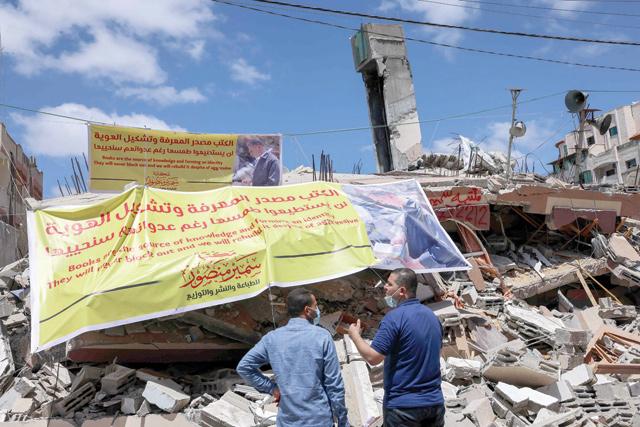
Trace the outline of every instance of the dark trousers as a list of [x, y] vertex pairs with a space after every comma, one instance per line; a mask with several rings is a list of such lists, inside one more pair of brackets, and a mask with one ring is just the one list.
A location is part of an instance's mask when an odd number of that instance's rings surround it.
[[417, 408], [383, 408], [384, 427], [444, 427], [444, 422], [445, 408], [443, 404], [437, 406], [433, 406]]

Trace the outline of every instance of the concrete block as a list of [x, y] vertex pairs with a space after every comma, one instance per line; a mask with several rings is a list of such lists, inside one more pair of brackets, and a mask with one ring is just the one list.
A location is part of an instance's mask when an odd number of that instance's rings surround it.
[[448, 426], [455, 427], [475, 427], [475, 424], [462, 413], [457, 413], [447, 410], [445, 413], [445, 426], [450, 427]]
[[35, 383], [28, 379], [23, 377], [19, 377], [15, 382], [13, 388], [19, 393], [22, 398], [32, 392], [35, 388]]
[[71, 416], [76, 411], [80, 409], [92, 401], [96, 393], [96, 389], [93, 383], [86, 383], [75, 391], [71, 393], [61, 401], [54, 405], [56, 412], [63, 417]]
[[143, 399], [143, 400], [136, 414], [139, 417], [144, 417], [149, 414], [150, 414], [151, 410], [151, 409], [150, 405], [148, 401]]
[[136, 381], [136, 371], [122, 366], [118, 366], [115, 371], [104, 376], [101, 380], [102, 391], [111, 395], [121, 394]]
[[619, 382], [614, 383], [597, 384], [593, 386], [597, 399], [613, 401], [617, 400], [620, 401], [628, 401], [631, 397], [630, 391], [628, 385], [625, 383]]
[[491, 406], [491, 403], [489, 399], [485, 397], [485, 398], [474, 400], [468, 403], [467, 407], [463, 409], [462, 413], [472, 420], [477, 427], [488, 427], [493, 423], [496, 417]]
[[81, 370], [79, 371], [69, 389], [70, 392], [73, 392], [81, 386], [89, 382], [96, 382], [101, 379], [101, 378], [104, 373], [104, 369], [96, 367], [87, 366], [83, 366]]
[[447, 370], [447, 377], [449, 380], [456, 379], [470, 379], [473, 377], [479, 377], [482, 366], [482, 362], [470, 359], [464, 359], [452, 357], [448, 357], [446, 362]]
[[564, 380], [561, 380], [553, 384], [536, 389], [542, 393], [556, 398], [561, 403], [562, 403], [574, 400], [576, 398], [576, 394], [570, 384]]
[[349, 422], [353, 425], [362, 426], [371, 424], [382, 416], [375, 401], [373, 390], [371, 384], [367, 367], [366, 362], [356, 361], [343, 366], [342, 372], [345, 388], [345, 400], [348, 410]]
[[34, 399], [30, 398], [18, 398], [14, 403], [10, 411], [15, 414], [31, 414], [34, 408], [35, 403]]
[[190, 396], [172, 389], [161, 384], [149, 381], [146, 384], [144, 391], [142, 395], [148, 402], [155, 405], [166, 412], [172, 413], [180, 411], [183, 408], [190, 402]]
[[459, 388], [446, 381], [442, 381], [441, 384], [441, 388], [445, 401], [447, 400], [456, 399]]
[[529, 401], [528, 396], [526, 392], [522, 392], [519, 388], [499, 381], [495, 388], [495, 393], [501, 398], [511, 405], [512, 408], [517, 411], [523, 409], [527, 408]]
[[585, 364], [582, 364], [571, 370], [561, 375], [561, 379], [566, 381], [573, 387], [584, 385], [589, 385], [595, 383], [596, 379], [591, 367]]
[[251, 404], [252, 402], [235, 393], [232, 391], [227, 391], [221, 398], [221, 400], [224, 400], [242, 410], [246, 412], [251, 412]]
[[255, 424], [253, 414], [241, 410], [227, 401], [219, 400], [212, 403], [201, 410], [201, 417], [200, 426], [207, 427], [213, 426], [218, 427], [253, 427]]
[[636, 382], [628, 383], [629, 390], [632, 397], [636, 397], [640, 396], [640, 381], [638, 381]]
[[59, 363], [56, 363], [52, 365], [44, 365], [41, 370], [48, 375], [58, 379], [58, 384], [60, 384], [66, 388], [72, 384], [74, 377], [66, 367]]
[[584, 347], [588, 344], [591, 337], [591, 332], [586, 330], [570, 329], [561, 328], [556, 330], [555, 335], [555, 344], [559, 346], [560, 345], [567, 345]]
[[508, 407], [499, 399], [491, 399], [491, 405], [494, 412], [499, 418], [505, 419], [510, 411]]
[[540, 392], [527, 387], [520, 389], [520, 391], [527, 394], [529, 400], [528, 409], [532, 411], [536, 412], [543, 408], [548, 409], [555, 410], [559, 408], [559, 400], [554, 397]]
[[136, 414], [142, 405], [143, 399], [141, 396], [124, 396], [121, 402], [121, 411], [123, 414], [132, 415]]

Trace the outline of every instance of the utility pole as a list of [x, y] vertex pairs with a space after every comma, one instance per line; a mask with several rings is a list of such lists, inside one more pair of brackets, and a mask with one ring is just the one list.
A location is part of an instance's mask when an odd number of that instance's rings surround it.
[[514, 126], [516, 121], [516, 115], [517, 99], [522, 91], [522, 89], [512, 88], [510, 90], [512, 98], [512, 117], [509, 135], [509, 139], [507, 159], [507, 165], [506, 176], [508, 180], [511, 176], [512, 172], [511, 165], [511, 158], [512, 146], [514, 135], [511, 130]]
[[576, 149], [575, 172], [576, 170], [575, 179], [575, 183], [579, 185], [581, 184], [581, 173], [582, 153], [582, 149], [584, 146], [584, 132], [586, 116], [587, 110], [583, 109], [578, 112], [579, 123], [578, 140]]

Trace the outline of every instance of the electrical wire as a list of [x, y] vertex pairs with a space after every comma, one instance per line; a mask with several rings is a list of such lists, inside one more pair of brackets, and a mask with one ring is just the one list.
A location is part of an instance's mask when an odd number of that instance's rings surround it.
[[485, 4], [516, 8], [521, 8], [553, 11], [577, 13], [597, 15], [600, 16], [611, 16], [634, 17], [640, 17], [640, 14], [622, 13], [599, 11], [595, 11], [579, 10], [539, 6], [516, 4], [507, 3], [482, 0], [454, 0], [456, 1], [468, 3]]
[[[282, 135], [289, 137], [316, 135], [334, 133], [369, 130], [381, 127], [411, 125], [425, 123], [430, 123], [467, 117], [502, 109], [511, 108], [511, 104], [506, 104], [500, 106], [488, 108], [472, 112], [457, 114], [434, 119], [399, 123], [387, 125], [375, 125], [347, 128], [329, 129], [295, 133], [291, 132], [287, 133], [283, 132]], [[61, 115], [38, 110], [21, 107], [8, 104], [0, 103], [0, 107], [20, 110], [38, 114], [53, 115], [71, 120], [79, 121], [87, 124], [96, 123], [98, 124], [113, 125], [113, 123], [96, 122], [89, 119], [77, 117]], [[526, 104], [554, 97], [565, 94], [565, 91], [562, 91], [517, 102], [517, 105]]]
[[433, 0], [418, 0], [421, 2], [467, 9], [478, 10], [485, 12], [513, 16], [521, 16], [529, 18], [534, 18], [536, 19], [560, 21], [592, 25], [640, 30], [640, 27], [636, 26], [613, 23], [606, 23], [600, 22], [579, 20], [552, 16], [532, 15], [525, 13], [519, 13], [511, 11], [499, 10], [449, 3]]
[[[562, 65], [568, 65], [587, 68], [635, 72], [640, 72], [640, 69], [636, 68], [581, 63], [524, 55], [493, 51], [435, 42], [427, 40], [409, 37], [405, 37], [405, 40], [420, 43], [459, 50], [467, 52], [479, 53], [505, 57], [551, 63]], [[262, 13], [294, 20], [326, 26], [349, 31], [359, 31], [359, 29], [323, 21], [295, 16], [283, 13], [273, 12], [273, 11], [231, 2], [223, 0], [212, 0], [210, 1]], [[369, 34], [389, 36], [384, 34], [369, 31]]]
[[501, 35], [567, 41], [628, 46], [640, 46], [640, 42], [635, 41], [609, 40], [574, 37], [533, 33], [517, 32], [501, 30], [490, 28], [483, 28], [423, 21], [378, 15], [335, 9], [286, 2], [275, 0], [251, 0], [253, 2], [286, 6], [298, 9], [318, 11], [332, 14], [379, 20], [405, 23], [406, 24], [421, 25], [439, 28], [454, 29], [476, 32]]

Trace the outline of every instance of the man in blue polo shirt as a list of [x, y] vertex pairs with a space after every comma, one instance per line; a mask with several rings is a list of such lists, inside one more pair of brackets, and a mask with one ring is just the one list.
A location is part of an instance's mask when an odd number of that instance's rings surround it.
[[384, 407], [383, 414], [385, 427], [417, 427], [421, 426], [444, 427], [444, 400], [441, 389], [440, 354], [442, 343], [442, 327], [438, 319], [430, 309], [420, 303], [416, 297], [417, 277], [413, 270], [403, 268], [392, 271], [385, 285], [385, 303], [394, 309], [384, 317], [371, 345], [367, 344], [361, 336], [360, 320], [349, 326], [349, 335], [359, 352], [368, 363], [376, 365], [384, 360]]

